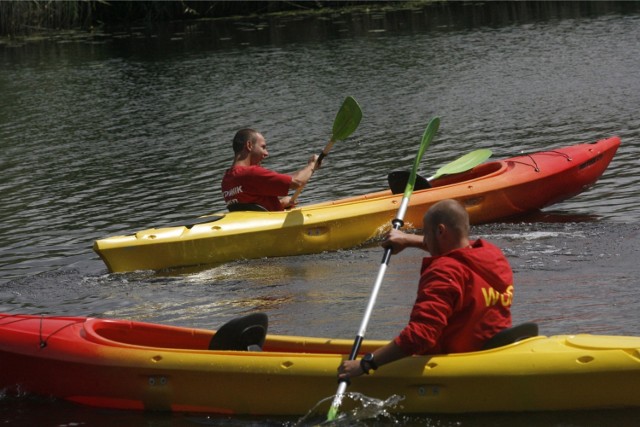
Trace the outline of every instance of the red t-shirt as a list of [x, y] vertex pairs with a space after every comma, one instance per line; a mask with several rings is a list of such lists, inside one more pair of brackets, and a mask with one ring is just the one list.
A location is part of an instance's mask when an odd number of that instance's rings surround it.
[[282, 211], [283, 209], [278, 197], [287, 196], [292, 179], [290, 175], [276, 173], [260, 166], [255, 165], [253, 166], [236, 166], [229, 169], [224, 174], [221, 185], [221, 190], [225, 201], [227, 205], [235, 203], [255, 203], [260, 205], [270, 211]]
[[458, 249], [437, 257], [424, 257], [417, 296], [408, 324], [393, 341], [408, 354], [436, 354], [470, 352], [480, 350], [483, 344], [498, 332], [511, 326], [511, 308], [513, 292], [513, 274], [508, 261], [500, 249], [488, 242], [479, 239], [473, 243], [471, 247]]

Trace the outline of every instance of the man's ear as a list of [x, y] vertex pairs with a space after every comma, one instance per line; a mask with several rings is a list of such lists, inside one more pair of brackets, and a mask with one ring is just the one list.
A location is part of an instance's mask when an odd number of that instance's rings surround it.
[[245, 147], [244, 147], [247, 152], [251, 152], [253, 144], [254, 143], [250, 140], [247, 140], [245, 143]]

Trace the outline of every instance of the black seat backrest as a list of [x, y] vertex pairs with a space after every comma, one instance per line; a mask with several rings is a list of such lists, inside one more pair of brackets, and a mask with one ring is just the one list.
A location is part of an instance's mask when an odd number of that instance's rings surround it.
[[220, 327], [210, 341], [209, 348], [211, 350], [260, 351], [264, 343], [268, 327], [268, 316], [264, 313], [254, 313], [249, 315], [231, 320]]
[[[397, 194], [404, 193], [408, 180], [409, 180], [410, 172], [406, 171], [396, 171], [389, 173], [387, 178], [392, 194]], [[429, 181], [420, 175], [416, 175], [416, 181], [414, 185], [414, 191], [431, 188]]]
[[234, 204], [227, 205], [227, 207], [230, 212], [241, 211], [268, 211], [267, 209], [262, 206], [258, 204], [252, 203], [232, 203]]
[[486, 350], [503, 346], [528, 338], [538, 336], [538, 324], [531, 322], [527, 322], [501, 331], [485, 342], [481, 350]]

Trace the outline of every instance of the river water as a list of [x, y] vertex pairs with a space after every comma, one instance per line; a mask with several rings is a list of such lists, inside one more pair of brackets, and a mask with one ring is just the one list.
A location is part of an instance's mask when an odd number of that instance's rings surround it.
[[[168, 25], [155, 29], [141, 27], [84, 34], [56, 34], [49, 38], [0, 42], [0, 312], [110, 317], [210, 328], [252, 311], [268, 312], [271, 333], [352, 338], [357, 331], [382, 253], [377, 245], [306, 256], [251, 260], [183, 270], [111, 274], [90, 247], [95, 239], [182, 220], [224, 209], [218, 184], [232, 157], [230, 141], [236, 130], [247, 125], [263, 131], [272, 154], [264, 165], [290, 173], [325, 146], [337, 111], [346, 94], [354, 96], [363, 108], [364, 120], [351, 138], [339, 142], [302, 194], [300, 203], [315, 202], [382, 189], [391, 170], [410, 168], [428, 119], [440, 116], [441, 128], [425, 156], [420, 173], [428, 175], [444, 164], [476, 148], [491, 148], [497, 158], [619, 135], [623, 145], [600, 181], [586, 193], [527, 217], [474, 227], [473, 234], [497, 243], [509, 257], [515, 272], [514, 322], [536, 321], [544, 335], [572, 333], [639, 335], [640, 178], [636, 170], [640, 147], [640, 57], [636, 54], [640, 36], [640, 8], [635, 4], [542, 2], [527, 5], [457, 4], [383, 10], [362, 8], [319, 15], [286, 15]], [[291, 425], [295, 420], [227, 418], [95, 410], [48, 399], [0, 397], [0, 417], [9, 425], [134, 425], [138, 426], [247, 425]], [[399, 417], [394, 420], [360, 421], [361, 425], [494, 426], [565, 426], [636, 425], [640, 412], [633, 410], [562, 413]], [[422, 253], [410, 249], [392, 258], [366, 337], [389, 339], [405, 324], [414, 295]]]

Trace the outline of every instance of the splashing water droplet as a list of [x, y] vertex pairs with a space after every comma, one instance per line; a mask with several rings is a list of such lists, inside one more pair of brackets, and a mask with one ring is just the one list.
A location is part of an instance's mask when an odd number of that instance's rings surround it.
[[394, 422], [394, 416], [388, 411], [397, 408], [404, 397], [397, 395], [392, 395], [383, 400], [367, 396], [363, 394], [354, 392], [349, 392], [344, 395], [337, 418], [332, 421], [327, 421], [327, 414], [328, 408], [332, 401], [334, 396], [330, 396], [321, 400], [303, 417], [299, 419], [295, 426], [299, 427], [323, 425], [338, 426], [353, 426], [364, 420], [379, 419]]

